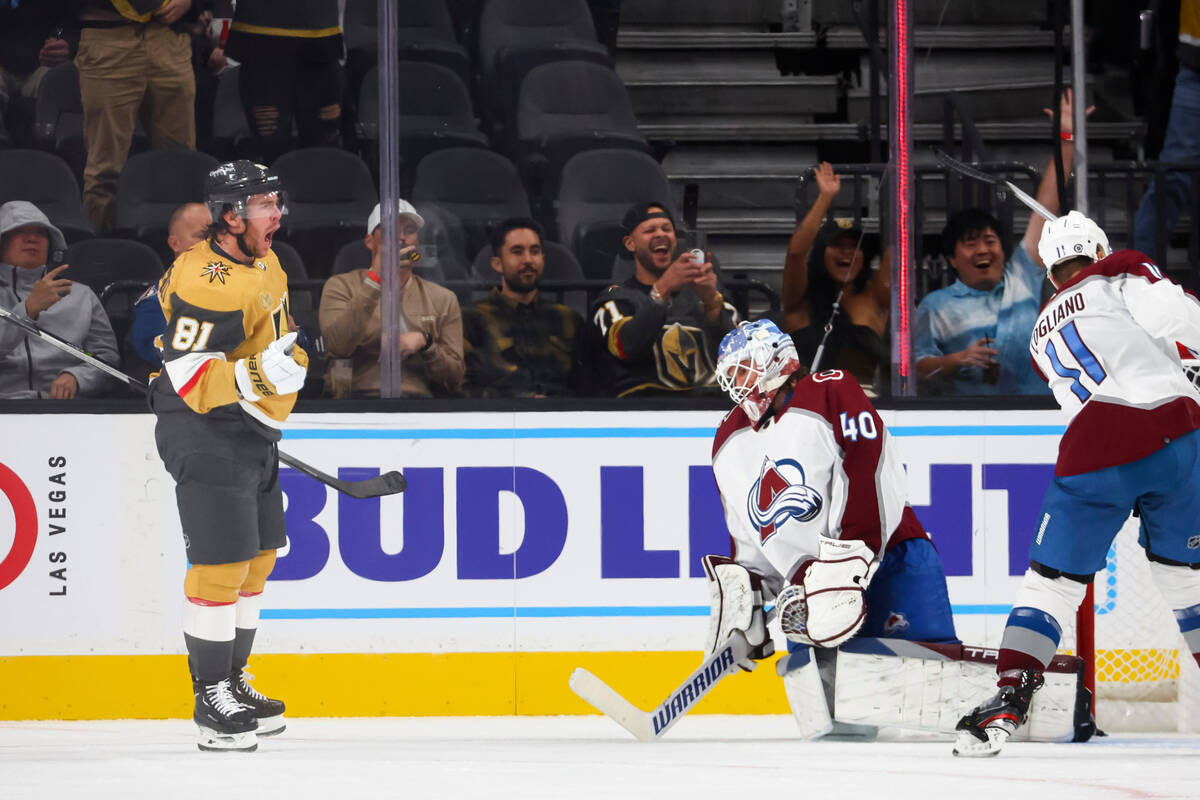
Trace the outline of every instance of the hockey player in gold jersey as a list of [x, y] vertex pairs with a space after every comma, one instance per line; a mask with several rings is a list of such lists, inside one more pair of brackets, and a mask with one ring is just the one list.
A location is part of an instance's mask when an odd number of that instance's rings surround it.
[[258, 738], [283, 731], [283, 702], [264, 697], [247, 683], [245, 668], [257, 627], [262, 590], [275, 562], [275, 551], [286, 542], [276, 447], [280, 434], [274, 423], [286, 419], [304, 382], [308, 358], [290, 327], [286, 277], [270, 245], [286, 208], [280, 180], [266, 168], [246, 160], [218, 166], [208, 177], [207, 200], [214, 219], [206, 238], [178, 257], [158, 285], [158, 294], [167, 323], [161, 341], [164, 370], [153, 379], [150, 402], [157, 416], [156, 443], [164, 464], [175, 480], [178, 507], [188, 560], [183, 618], [201, 750], [254, 750]]

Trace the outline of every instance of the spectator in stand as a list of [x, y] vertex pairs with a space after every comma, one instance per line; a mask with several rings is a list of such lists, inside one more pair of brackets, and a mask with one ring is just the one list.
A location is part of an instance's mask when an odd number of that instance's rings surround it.
[[343, 73], [339, 60], [343, 57], [343, 43], [338, 0], [307, 0], [303, 3], [285, 3], [274, 0], [238, 0], [224, 55], [240, 63], [239, 90], [247, 119], [253, 135], [254, 160], [269, 164], [290, 148], [293, 119], [297, 129], [300, 147], [324, 146], [337, 147], [341, 142]]
[[[141, 359], [154, 368], [162, 367], [161, 353], [154, 340], [165, 331], [166, 322], [157, 292], [157, 284], [150, 286], [134, 305], [133, 320], [129, 334], [130, 341], [135, 351]], [[169, 221], [167, 244], [176, 257], [205, 239], [208, 227], [211, 223], [211, 214], [206, 204], [197, 202], [182, 205], [174, 211]]]
[[717, 348], [722, 338], [736, 324], [736, 312], [720, 292], [711, 260], [698, 261], [690, 251], [676, 256], [677, 243], [673, 218], [663, 203], [648, 203], [632, 206], [623, 217], [624, 245], [634, 256], [635, 274], [623, 283], [612, 286], [598, 296], [591, 309], [592, 322], [605, 345], [600, 359], [605, 375], [602, 383], [618, 396], [694, 391], [717, 386], [714, 370]]
[[74, 62], [79, 70], [87, 154], [82, 195], [86, 214], [99, 233], [111, 230], [115, 223], [117, 178], [127, 159], [137, 121], [141, 118], [153, 148], [195, 148], [194, 96], [191, 39], [184, 31], [193, 12], [191, 0], [82, 0], [80, 47]]
[[78, 31], [71, 0], [10, 0], [0, 3], [0, 141], [4, 141], [6, 123], [12, 140], [19, 146], [26, 147], [32, 145], [31, 132], [35, 101], [40, 81], [48, 69], [70, 60], [78, 45]]
[[[943, 253], [959, 277], [952, 285], [929, 293], [918, 306], [913, 325], [913, 357], [917, 374], [927, 391], [961, 395], [1047, 394], [1049, 388], [1033, 369], [1028, 350], [1029, 339], [1041, 302], [1044, 271], [1036, 250], [1044, 222], [1040, 214], [1031, 214], [1024, 238], [1013, 253], [1006, 252], [1000, 222], [981, 209], [966, 209], [950, 217], [942, 233]], [[1072, 97], [1069, 89], [1061, 101], [1062, 134], [1061, 153], [1063, 164], [1073, 163]], [[1036, 199], [1052, 213], [1058, 213], [1059, 205], [1053, 160], [1044, 171]]]
[[481, 397], [544, 397], [576, 394], [581, 376], [582, 337], [585, 329], [582, 318], [568, 307], [542, 298], [539, 292], [539, 284], [544, 271], [543, 230], [535, 220], [524, 218], [512, 218], [501, 223], [491, 234], [492, 267], [500, 276], [501, 282], [488, 297], [464, 310], [466, 377], [470, 395]]
[[[51, 252], [63, 252], [67, 246], [63, 235], [34, 204], [24, 201], [11, 201], [0, 206], [0, 304], [17, 317], [31, 321], [48, 332], [77, 344], [101, 360], [117, 365], [119, 358], [114, 333], [99, 300], [90, 288], [61, 276], [68, 264], [47, 268]], [[68, 399], [101, 394], [115, 386], [115, 382], [101, 371], [24, 332], [18, 325], [0, 320], [0, 399]]]
[[[839, 368], [849, 372], [869, 395], [876, 396], [880, 387], [886, 386], [890, 367], [889, 316], [891, 303], [889, 262], [886, 253], [877, 268], [868, 267], [877, 248], [876, 237], [868, 238], [847, 219], [831, 219], [821, 224], [841, 187], [841, 176], [835, 175], [830, 164], [824, 161], [814, 169], [819, 196], [794, 231], [789, 242], [783, 279], [783, 330], [791, 334], [802, 364], [815, 370]], [[823, 339], [825, 344], [820, 364], [812, 364]], [[825, 340], [825, 326], [832, 321], [830, 336]]]
[[[1178, 45], [1179, 70], [1175, 82], [1162, 148], [1158, 156], [1159, 161], [1200, 161], [1200, 0], [1182, 0], [1180, 5]], [[1157, 191], [1165, 191], [1166, 228], [1168, 235], [1178, 221], [1182, 209], [1188, 206], [1191, 198], [1193, 173], [1171, 172], [1166, 175], [1165, 187], [1152, 183], [1141, 200], [1134, 219], [1133, 248], [1158, 259], [1157, 219], [1155, 197]]]
[[[401, 246], [397, 276], [403, 290], [402, 311], [407, 330], [398, 337], [402, 355], [401, 390], [407, 396], [455, 395], [461, 391], [464, 382], [463, 321], [457, 297], [450, 290], [414, 275], [409, 256], [417, 250], [423, 219], [410, 202], [399, 200], [398, 225]], [[326, 281], [319, 308], [319, 321], [329, 365], [326, 377], [326, 391], [336, 397], [349, 395], [380, 396], [381, 311], [380, 302], [382, 288], [380, 206], [376, 205], [368, 220], [365, 244], [372, 254], [370, 267], [335, 275]]]

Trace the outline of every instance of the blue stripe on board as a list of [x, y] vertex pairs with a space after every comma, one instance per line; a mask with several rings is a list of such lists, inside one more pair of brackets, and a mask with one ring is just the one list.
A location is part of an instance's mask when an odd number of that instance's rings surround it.
[[[710, 614], [708, 606], [583, 606], [579, 607], [520, 607], [410, 608], [363, 608], [261, 609], [260, 616], [265, 619], [293, 620], [310, 619], [439, 619], [462, 618], [563, 618], [596, 617], [704, 617]], [[1007, 614], [1010, 607], [997, 605], [964, 605], [952, 607], [953, 613], [962, 615]]]
[[1016, 607], [1011, 610], [1008, 625], [1022, 627], [1037, 633], [1056, 643], [1061, 640], [1061, 628], [1053, 618], [1045, 612], [1031, 607]]
[[[715, 428], [697, 427], [670, 428], [666, 427], [614, 427], [610, 428], [545, 428], [413, 429], [295, 429], [283, 431], [283, 438], [291, 440], [435, 440], [590, 439], [619, 438], [711, 438], [715, 433]], [[952, 437], [957, 436], [999, 436], [1062, 435], [1066, 427], [1061, 425], [979, 425], [945, 426], [930, 425], [926, 426], [898, 426], [889, 428], [891, 435], [901, 437], [926, 436]]]

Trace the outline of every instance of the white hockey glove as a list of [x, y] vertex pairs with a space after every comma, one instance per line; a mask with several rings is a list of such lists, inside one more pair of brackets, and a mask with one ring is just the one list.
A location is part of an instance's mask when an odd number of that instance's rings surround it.
[[741, 630], [752, 648], [749, 659], [737, 663], [744, 671], [752, 671], [756, 665], [753, 661], [769, 657], [774, 653], [774, 645], [766, 629], [763, 605], [761, 578], [727, 557], [707, 554], [702, 560], [709, 583], [711, 608], [709, 629], [706, 642], [705, 656], [713, 654], [722, 646], [734, 630]]
[[833, 649], [854, 636], [865, 620], [866, 612], [864, 593], [875, 568], [873, 552], [859, 540], [842, 540], [820, 537], [818, 557], [804, 566], [799, 583], [786, 586], [776, 598], [776, 606], [782, 630], [790, 641]]
[[261, 352], [235, 362], [235, 378], [239, 394], [245, 399], [254, 402], [268, 396], [296, 393], [303, 387], [307, 366], [307, 356], [302, 349], [295, 346], [297, 333], [293, 331], [272, 342]]

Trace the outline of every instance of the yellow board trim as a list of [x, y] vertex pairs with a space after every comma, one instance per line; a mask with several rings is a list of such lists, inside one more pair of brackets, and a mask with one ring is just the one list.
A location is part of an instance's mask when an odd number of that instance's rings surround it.
[[236, 21], [231, 24], [231, 30], [251, 34], [279, 37], [298, 38], [324, 38], [342, 34], [341, 28], [336, 26], [322, 29], [292, 29], [254, 25]]
[[[249, 670], [256, 675], [255, 688], [286, 701], [289, 714], [297, 717], [571, 715], [598, 713], [569, 690], [567, 679], [576, 666], [591, 670], [636, 705], [650, 710], [699, 665], [699, 652], [533, 652], [424, 654], [393, 653], [265, 654], [252, 656]], [[68, 720], [190, 718], [193, 704], [185, 656], [0, 656], [0, 685], [9, 688], [0, 694], [0, 720], [64, 719]], [[786, 698], [772, 661], [763, 661], [754, 672], [727, 676], [693, 713], [724, 714], [788, 714]]]

